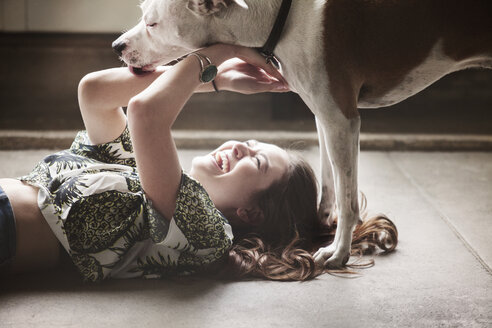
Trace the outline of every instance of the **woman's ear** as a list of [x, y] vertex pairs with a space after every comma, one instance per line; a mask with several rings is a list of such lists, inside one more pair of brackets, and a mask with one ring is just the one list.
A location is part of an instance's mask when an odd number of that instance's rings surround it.
[[235, 211], [240, 220], [246, 224], [252, 226], [256, 226], [261, 224], [264, 220], [264, 216], [263, 211], [260, 210], [259, 207], [256, 206], [252, 208], [239, 208]]

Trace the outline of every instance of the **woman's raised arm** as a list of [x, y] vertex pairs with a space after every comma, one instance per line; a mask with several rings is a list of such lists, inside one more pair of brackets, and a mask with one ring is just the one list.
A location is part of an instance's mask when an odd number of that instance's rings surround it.
[[94, 72], [87, 75], [80, 81], [78, 89], [78, 95], [79, 105], [84, 124], [90, 139], [95, 144], [99, 144], [111, 141], [118, 137], [126, 126], [126, 117], [123, 112], [121, 107], [127, 106], [130, 99], [145, 89], [156, 79], [169, 68], [167, 67], [159, 67], [156, 71], [144, 76], [136, 76], [129, 71], [127, 67], [120, 67]]
[[[140, 180], [143, 188], [157, 210], [170, 220], [174, 212], [177, 193], [181, 177], [181, 170], [174, 141], [171, 135], [171, 127], [183, 107], [195, 90], [201, 83], [199, 79], [200, 67], [198, 59], [194, 56], [189, 56], [162, 74], [148, 87], [130, 100], [127, 111], [129, 128], [131, 133]], [[272, 76], [283, 81], [282, 76], [273, 66], [266, 64], [264, 58], [254, 50], [248, 48], [225, 45], [213, 45], [198, 52], [210, 58], [213, 64], [218, 65], [231, 58], [237, 57], [253, 65], [263, 69]]]
[[[109, 142], [118, 137], [125, 126], [127, 120], [120, 108], [127, 106], [130, 99], [145, 89], [162, 74], [172, 67], [170, 66], [160, 66], [154, 72], [141, 76], [136, 76], [126, 67], [108, 69], [91, 73], [85, 76], [79, 83], [78, 96], [81, 113], [85, 127], [92, 142], [98, 144]], [[218, 67], [219, 71], [215, 81], [220, 90], [237, 92], [247, 94], [262, 92], [284, 92], [289, 91], [285, 84], [276, 80], [257, 67], [234, 57]], [[197, 86], [194, 92], [214, 92], [211, 82]]]

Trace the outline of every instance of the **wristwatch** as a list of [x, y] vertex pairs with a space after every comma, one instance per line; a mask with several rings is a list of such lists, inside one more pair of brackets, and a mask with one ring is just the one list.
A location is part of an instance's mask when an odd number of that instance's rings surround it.
[[200, 65], [201, 69], [199, 77], [199, 79], [202, 83], [206, 83], [211, 82], [215, 79], [216, 76], [218, 71], [216, 66], [212, 64], [210, 59], [206, 56], [200, 53], [196, 52], [193, 52], [189, 55], [193, 55], [198, 58]]

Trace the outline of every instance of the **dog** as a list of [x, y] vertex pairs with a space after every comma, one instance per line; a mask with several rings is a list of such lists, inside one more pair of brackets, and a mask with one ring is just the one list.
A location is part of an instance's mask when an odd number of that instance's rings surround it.
[[[321, 220], [330, 220], [338, 210], [338, 225], [333, 243], [320, 249], [314, 254], [316, 263], [331, 268], [342, 268], [349, 259], [353, 231], [359, 219], [357, 170], [358, 165], [360, 118], [357, 108], [377, 108], [395, 104], [417, 93], [448, 73], [473, 67], [492, 68], [492, 1], [486, 0], [293, 0], [282, 35], [275, 49], [275, 54], [282, 65], [282, 73], [291, 89], [295, 90], [314, 114], [319, 138], [322, 178], [319, 211]], [[204, 46], [215, 43], [226, 43], [260, 48], [268, 38], [281, 4], [283, 0], [145, 0], [141, 5], [143, 15], [140, 23], [113, 42], [113, 47], [136, 74], [147, 71]]]

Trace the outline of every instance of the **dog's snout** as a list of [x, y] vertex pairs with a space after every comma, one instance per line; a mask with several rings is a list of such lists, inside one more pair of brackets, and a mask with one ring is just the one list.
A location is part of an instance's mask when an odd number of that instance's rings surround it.
[[113, 50], [119, 55], [117, 56], [122, 56], [122, 53], [126, 47], [127, 46], [125, 42], [116, 40], [116, 41], [113, 42], [112, 45]]

